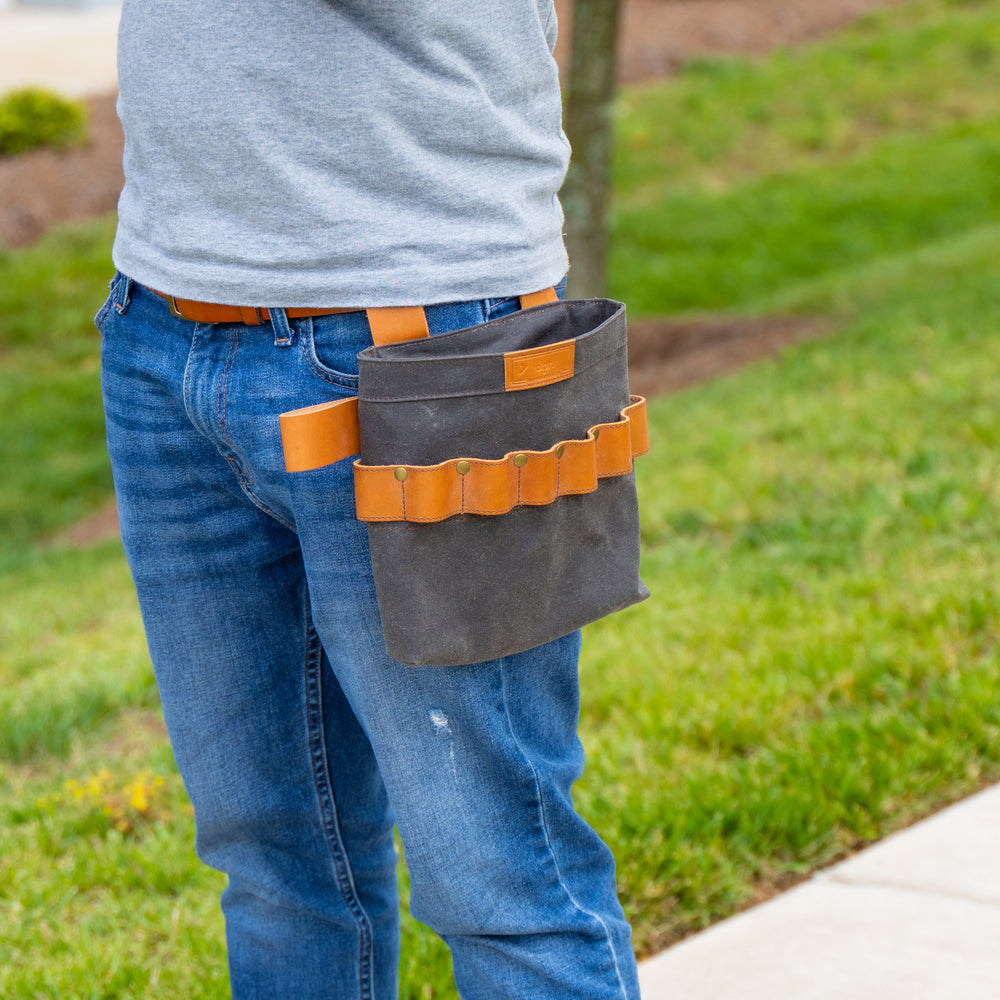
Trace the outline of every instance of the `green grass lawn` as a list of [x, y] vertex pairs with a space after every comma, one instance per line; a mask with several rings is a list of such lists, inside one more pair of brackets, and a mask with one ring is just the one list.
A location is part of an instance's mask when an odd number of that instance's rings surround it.
[[[961, 3], [933, 0], [883, 11], [839, 37], [763, 60], [701, 62], [672, 83], [628, 90], [621, 99], [612, 288], [638, 314], [696, 310], [822, 314], [836, 319], [837, 333], [722, 379], [651, 403], [653, 451], [639, 463], [645, 579], [655, 598], [590, 628], [584, 645], [582, 734], [590, 763], [575, 792], [579, 807], [615, 849], [622, 897], [644, 955], [1000, 776], [1000, 267], [1000, 0]], [[218, 875], [198, 865], [191, 848], [193, 822], [155, 711], [156, 697], [127, 570], [114, 542], [77, 552], [50, 539], [108, 496], [92, 325], [109, 269], [110, 222], [60, 232], [31, 249], [0, 255], [0, 392], [5, 414], [0, 494], [0, 996], [217, 998], [227, 995]], [[406, 920], [403, 996], [453, 998], [446, 951], [427, 930]]]

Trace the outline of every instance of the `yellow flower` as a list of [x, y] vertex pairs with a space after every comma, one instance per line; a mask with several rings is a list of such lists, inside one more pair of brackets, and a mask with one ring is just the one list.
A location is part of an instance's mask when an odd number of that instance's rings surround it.
[[141, 813], [149, 809], [149, 799], [148, 790], [145, 784], [141, 781], [136, 781], [133, 786], [130, 803], [133, 809]]

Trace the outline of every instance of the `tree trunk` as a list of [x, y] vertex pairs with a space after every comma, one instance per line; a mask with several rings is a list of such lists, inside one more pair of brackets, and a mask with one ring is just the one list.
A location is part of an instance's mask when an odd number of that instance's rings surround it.
[[620, 0], [575, 0], [573, 8], [572, 45], [566, 108], [565, 129], [573, 151], [569, 171], [561, 193], [567, 224], [567, 244], [570, 260], [568, 295], [575, 297], [602, 296], [605, 290], [608, 205], [610, 200], [610, 167], [612, 143], [611, 113], [615, 87]]

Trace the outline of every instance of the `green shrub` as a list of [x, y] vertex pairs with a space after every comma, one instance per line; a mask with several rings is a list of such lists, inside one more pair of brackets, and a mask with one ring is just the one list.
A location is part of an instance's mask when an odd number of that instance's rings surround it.
[[0, 155], [20, 154], [37, 147], [47, 147], [59, 149], [85, 141], [87, 125], [87, 111], [84, 103], [67, 100], [51, 92], [38, 88], [24, 88], [10, 92], [0, 99]]

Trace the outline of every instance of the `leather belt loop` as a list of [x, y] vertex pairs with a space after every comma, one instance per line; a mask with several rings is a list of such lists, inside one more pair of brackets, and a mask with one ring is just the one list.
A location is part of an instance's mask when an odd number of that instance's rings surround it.
[[374, 344], [378, 346], [423, 338], [430, 335], [425, 311], [422, 307], [374, 307], [365, 309]]

